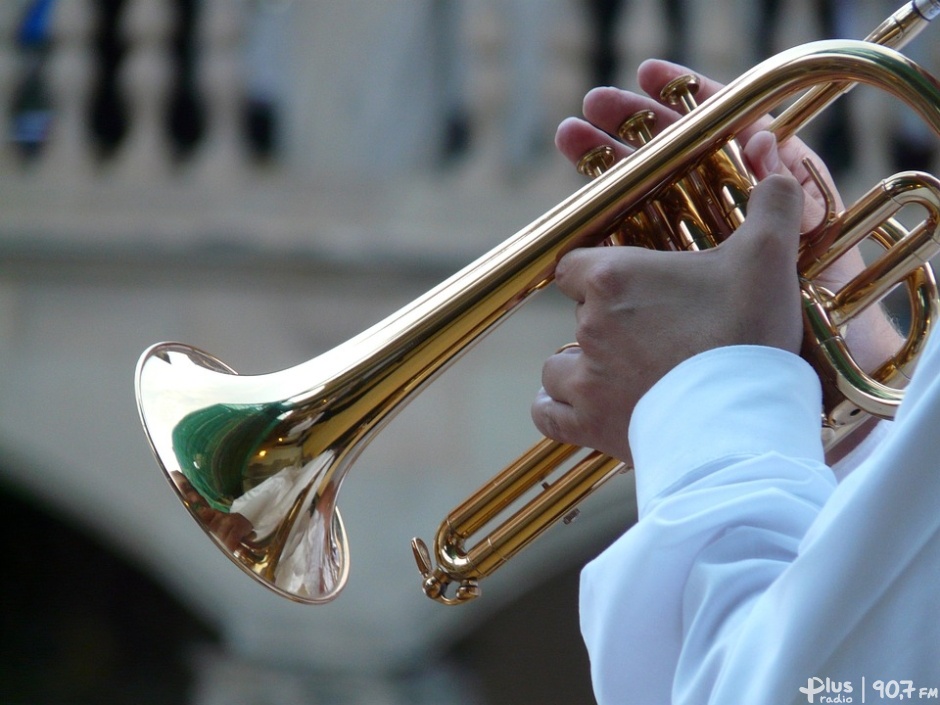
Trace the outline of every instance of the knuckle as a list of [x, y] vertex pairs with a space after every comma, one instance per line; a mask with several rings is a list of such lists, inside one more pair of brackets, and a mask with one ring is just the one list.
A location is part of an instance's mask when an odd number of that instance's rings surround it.
[[611, 327], [611, 322], [605, 312], [594, 309], [584, 311], [578, 320], [575, 337], [582, 350], [591, 357], [599, 355], [608, 339]]
[[559, 417], [552, 408], [546, 405], [543, 405], [533, 408], [532, 418], [534, 424], [539, 432], [546, 437], [561, 442], [566, 443], [570, 442], [566, 427]]
[[598, 257], [592, 264], [587, 273], [586, 281], [589, 294], [602, 300], [619, 297], [623, 294], [628, 281], [629, 258], [619, 257]]
[[557, 283], [564, 283], [574, 272], [580, 266], [580, 262], [584, 252], [580, 249], [574, 249], [567, 253], [559, 259], [555, 266], [554, 276]]

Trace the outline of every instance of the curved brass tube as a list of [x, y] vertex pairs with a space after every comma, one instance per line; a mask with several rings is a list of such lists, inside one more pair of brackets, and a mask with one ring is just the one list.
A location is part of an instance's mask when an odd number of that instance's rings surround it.
[[[853, 82], [875, 85], [910, 106], [940, 135], [940, 85], [925, 72], [893, 50], [863, 42], [829, 41], [798, 47], [762, 63], [524, 229], [417, 300], [351, 340], [293, 368], [267, 375], [241, 376], [209, 354], [179, 343], [160, 343], [144, 353], [137, 367], [136, 384], [139, 412], [153, 450], [175, 490], [201, 527], [240, 568], [280, 595], [305, 603], [327, 602], [340, 592], [348, 576], [348, 545], [335, 501], [344, 477], [365, 445], [413, 395], [449, 365], [457, 356], [551, 281], [556, 261], [570, 249], [598, 244], [629, 214], [643, 209], [650, 196], [688, 173], [744, 127], [799, 92], [818, 85]], [[499, 540], [488, 539], [486, 550], [464, 549], [465, 527], [454, 542], [452, 529], [442, 529], [443, 543], [434, 568], [429, 552], [415, 545], [429, 594], [449, 603], [463, 600], [445, 596], [448, 582], [457, 581], [465, 597], [477, 594], [476, 580], [490, 573], [619, 468], [616, 460], [601, 457], [587, 460], [584, 474], [561, 479], [550, 487], [560, 493], [537, 498], [539, 517], [513, 517], [496, 530]], [[491, 497], [480, 499], [487, 519], [495, 512]], [[476, 528], [483, 518], [454, 522]], [[531, 477], [542, 477], [542, 470], [526, 470]]]

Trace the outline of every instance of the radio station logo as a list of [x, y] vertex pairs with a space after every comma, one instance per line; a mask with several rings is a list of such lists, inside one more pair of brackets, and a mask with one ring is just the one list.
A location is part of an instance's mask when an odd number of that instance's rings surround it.
[[878, 679], [866, 682], [866, 678], [862, 677], [860, 687], [856, 690], [851, 681], [835, 681], [830, 678], [810, 677], [805, 686], [799, 688], [799, 692], [805, 695], [809, 704], [821, 703], [825, 704], [834, 703], [844, 704], [855, 702], [852, 697], [859, 697], [861, 703], [865, 703], [868, 689], [880, 700], [940, 700], [940, 690], [936, 687], [925, 687], [910, 680], [886, 680]]
[[806, 687], [800, 687], [799, 691], [807, 696], [808, 703], [852, 703], [853, 687], [851, 681], [833, 681], [829, 678], [809, 677]]

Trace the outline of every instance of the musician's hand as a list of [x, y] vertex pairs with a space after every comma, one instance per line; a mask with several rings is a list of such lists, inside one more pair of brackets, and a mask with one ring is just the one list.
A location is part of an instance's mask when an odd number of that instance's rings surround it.
[[[659, 60], [648, 60], [638, 68], [638, 84], [649, 96], [613, 88], [596, 88], [586, 95], [583, 105], [584, 119], [571, 118], [561, 123], [556, 134], [556, 146], [574, 164], [589, 150], [601, 144], [609, 144], [623, 158], [633, 149], [611, 137], [626, 118], [640, 110], [653, 110], [657, 117], [654, 133], [675, 122], [681, 115], [650, 96], [658, 96], [667, 83], [681, 75], [693, 72], [682, 66]], [[791, 175], [803, 186], [805, 203], [800, 232], [809, 232], [825, 218], [827, 207], [824, 198], [803, 161], [809, 159], [816, 167], [834, 198], [833, 206], [838, 212], [844, 208], [837, 189], [823, 161], [798, 138], [791, 138], [780, 144], [766, 130], [770, 123], [769, 116], [746, 128], [737, 138], [744, 146], [745, 157], [759, 180], [771, 174]], [[900, 347], [901, 339], [891, 322], [878, 306], [865, 312], [849, 326], [846, 338], [859, 364], [871, 372]], [[832, 290], [838, 289], [863, 268], [862, 255], [856, 247], [818, 278], [817, 283]], [[697, 99], [702, 102], [722, 88], [722, 84], [696, 73], [700, 84]]]
[[[681, 115], [659, 101], [658, 97], [663, 87], [678, 76], [694, 73], [700, 85], [696, 98], [700, 103], [720, 90], [724, 85], [682, 66], [661, 60], [647, 60], [638, 69], [638, 83], [647, 95], [609, 87], [595, 88], [586, 95], [583, 102], [584, 119], [570, 118], [561, 123], [556, 134], [556, 147], [575, 164], [588, 151], [601, 144], [609, 144], [621, 158], [632, 152], [633, 148], [611, 137], [626, 118], [641, 110], [652, 110], [656, 115], [654, 135], [679, 119]], [[825, 215], [824, 199], [803, 162], [808, 158], [814, 163], [836, 200], [835, 208], [840, 211], [843, 206], [834, 183], [823, 161], [799, 139], [791, 138], [777, 147], [773, 136], [765, 131], [772, 121], [768, 116], [745, 128], [737, 137], [745, 149], [745, 156], [759, 180], [773, 173], [793, 176], [803, 187], [805, 194], [805, 207], [800, 231], [808, 231], [818, 224]]]
[[170, 475], [186, 501], [187, 506], [196, 514], [203, 526], [227, 548], [231, 551], [236, 551], [246, 538], [252, 538], [254, 528], [250, 521], [242, 515], [234, 512], [226, 513], [213, 508], [199, 493], [182, 473], [175, 471]]
[[702, 252], [664, 252], [631, 247], [608, 247], [576, 249], [561, 259], [555, 273], [558, 288], [577, 303], [577, 345], [552, 356], [543, 367], [542, 388], [531, 409], [536, 427], [545, 435], [564, 442], [594, 448], [630, 463], [627, 431], [632, 410], [643, 394], [675, 365], [703, 351], [727, 345], [746, 344], [775, 346], [797, 353], [803, 338], [796, 264], [803, 195], [796, 179], [773, 175], [754, 188], [745, 224], [720, 247]]

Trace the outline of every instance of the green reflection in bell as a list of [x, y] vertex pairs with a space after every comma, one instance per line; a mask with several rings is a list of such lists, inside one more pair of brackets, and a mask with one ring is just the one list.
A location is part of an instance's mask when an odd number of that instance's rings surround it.
[[248, 462], [278, 424], [285, 410], [280, 404], [262, 405], [242, 405], [216, 404], [188, 414], [173, 430], [173, 448], [182, 473], [210, 506], [222, 512], [228, 512], [233, 501], [257, 483], [257, 478], [248, 478]]

